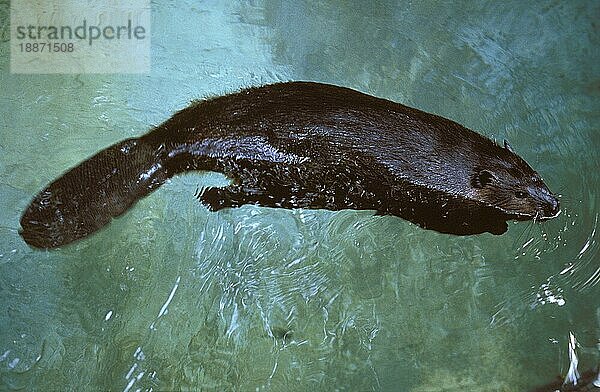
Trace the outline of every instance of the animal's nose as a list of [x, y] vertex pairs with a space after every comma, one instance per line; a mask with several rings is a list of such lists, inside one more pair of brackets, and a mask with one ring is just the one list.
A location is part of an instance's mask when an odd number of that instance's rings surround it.
[[560, 211], [560, 203], [556, 196], [555, 196], [548, 190], [543, 188], [531, 189], [530, 187], [530, 194], [536, 198], [541, 205], [541, 209], [543, 213], [542, 219], [548, 219], [556, 217]]
[[553, 217], [557, 216], [560, 210], [560, 205], [559, 200], [555, 197], [554, 196], [550, 196], [548, 206], [550, 207], [548, 213], [549, 213], [549, 217]]
[[544, 195], [542, 199], [543, 203], [543, 215], [542, 219], [550, 219], [556, 217], [560, 212], [560, 204], [558, 199], [553, 195], [548, 193]]

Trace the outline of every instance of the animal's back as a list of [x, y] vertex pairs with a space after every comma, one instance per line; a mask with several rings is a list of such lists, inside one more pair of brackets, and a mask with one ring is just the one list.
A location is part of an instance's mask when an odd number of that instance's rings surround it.
[[[264, 158], [271, 159], [276, 151], [282, 160], [289, 153], [290, 163], [296, 164], [296, 157], [311, 158], [324, 164], [331, 160], [356, 159], [356, 154], [370, 159], [381, 175], [386, 174], [395, 179], [407, 179], [432, 188], [456, 191], [469, 188], [468, 176], [457, 176], [452, 184], [447, 182], [446, 172], [468, 172], [482, 159], [489, 159], [488, 155], [497, 154], [502, 149], [489, 140], [453, 121], [387, 100], [374, 97], [348, 88], [309, 82], [289, 82], [248, 89], [241, 92], [201, 102], [178, 113], [165, 123], [154, 133], [161, 142], [194, 144], [201, 140], [218, 140], [225, 155], [237, 154], [242, 157], [244, 151], [252, 150], [256, 159], [261, 148], [267, 153]], [[248, 144], [257, 148], [239, 148]], [[230, 139], [231, 144], [221, 142]], [[459, 149], [463, 154], [454, 154]]]

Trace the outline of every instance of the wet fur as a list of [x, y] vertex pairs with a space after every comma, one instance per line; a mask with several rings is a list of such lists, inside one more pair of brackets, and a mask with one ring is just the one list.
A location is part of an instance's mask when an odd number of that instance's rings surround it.
[[[99, 153], [53, 182], [35, 198], [21, 219], [23, 238], [31, 245], [44, 248], [56, 247], [86, 236], [126, 210], [136, 201], [156, 188], [173, 175], [190, 170], [205, 170], [222, 172], [233, 180], [233, 184], [224, 188], [210, 188], [200, 195], [200, 201], [213, 211], [250, 204], [279, 208], [346, 209], [373, 210], [378, 214], [399, 216], [425, 228], [458, 235], [485, 233], [501, 234], [507, 230], [506, 220], [550, 217], [558, 212], [558, 203], [536, 173], [525, 161], [510, 150], [450, 120], [346, 88], [310, 82], [291, 82], [264, 86], [196, 103], [180, 112], [146, 135], [119, 143]], [[532, 197], [516, 197], [516, 192], [525, 192]]]

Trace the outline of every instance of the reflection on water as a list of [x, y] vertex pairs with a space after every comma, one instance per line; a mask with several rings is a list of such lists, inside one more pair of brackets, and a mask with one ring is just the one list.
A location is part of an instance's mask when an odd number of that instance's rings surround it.
[[[153, 72], [149, 75], [9, 75], [7, 41], [0, 44], [1, 79], [0, 238], [0, 389], [101, 390], [317, 390], [510, 391], [531, 388], [568, 373], [575, 351], [581, 373], [598, 363], [600, 328], [598, 241], [599, 138], [596, 127], [599, 102], [597, 4], [584, 1], [535, 5], [520, 2], [467, 4], [354, 3], [334, 4], [268, 0], [227, 5], [184, 2], [153, 5]], [[143, 133], [195, 99], [232, 91], [240, 87], [290, 79], [324, 81], [355, 88], [449, 117], [498, 140], [507, 139], [561, 197], [562, 215], [544, 224], [514, 223], [503, 237], [485, 235], [461, 238], [425, 231], [394, 217], [374, 217], [368, 212], [291, 211], [252, 207], [210, 213], [193, 198], [195, 190], [224, 180], [218, 176], [201, 174], [176, 178], [97, 235], [53, 253], [33, 250], [24, 245], [17, 234], [19, 215], [37, 191], [67, 168], [115, 141]], [[0, 4], [0, 20], [7, 21], [7, 4]]]

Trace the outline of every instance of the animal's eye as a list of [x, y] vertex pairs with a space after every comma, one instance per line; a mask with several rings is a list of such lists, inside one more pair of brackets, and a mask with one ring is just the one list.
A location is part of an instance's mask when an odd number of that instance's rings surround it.
[[518, 198], [525, 198], [527, 197], [527, 193], [526, 192], [518, 191], [514, 195]]

